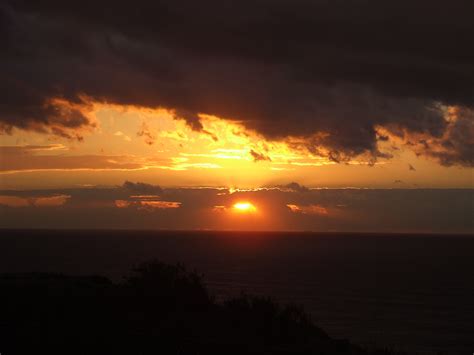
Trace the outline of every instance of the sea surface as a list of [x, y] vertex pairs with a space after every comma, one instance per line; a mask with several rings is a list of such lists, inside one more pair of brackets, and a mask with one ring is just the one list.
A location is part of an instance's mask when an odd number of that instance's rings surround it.
[[301, 304], [312, 316], [316, 324], [335, 338], [346, 338], [363, 345], [378, 345], [419, 354], [474, 354], [474, 236], [452, 235], [322, 234], [314, 233], [211, 232], [123, 231], [96, 231], [0, 230], [0, 272], [22, 272], [39, 271], [75, 274], [101, 274], [117, 280], [127, 275], [132, 266], [146, 260], [155, 259], [171, 263], [180, 262], [202, 274], [206, 283], [219, 299], [245, 292], [269, 296], [278, 301]]

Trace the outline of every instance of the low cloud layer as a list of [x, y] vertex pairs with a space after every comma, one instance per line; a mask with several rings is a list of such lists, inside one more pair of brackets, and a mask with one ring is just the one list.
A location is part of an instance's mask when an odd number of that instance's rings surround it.
[[[148, 157], [143, 157], [129, 154], [125, 155], [85, 154], [71, 154], [63, 145], [51, 145], [0, 146], [0, 174], [5, 174], [23, 172], [50, 171], [115, 171], [132, 171], [149, 169], [186, 170], [189, 168], [211, 169], [220, 167], [210, 163], [191, 163], [186, 160], [180, 161], [172, 158]], [[125, 182], [127, 188], [131, 190], [137, 190], [155, 189], [148, 187], [142, 183], [136, 184]], [[61, 152], [64, 148], [65, 152]]]
[[[121, 186], [105, 188], [96, 187], [68, 189], [16, 191], [0, 191], [0, 212], [2, 216], [0, 228], [21, 228], [26, 225], [31, 228], [98, 228], [121, 229], [166, 229], [265, 230], [376, 232], [473, 233], [472, 202], [474, 198], [473, 189], [308, 189], [294, 183], [283, 186], [269, 187], [245, 191], [209, 188], [167, 188], [136, 182], [126, 182]], [[252, 208], [242, 213], [233, 207], [235, 203], [251, 204]]]
[[[17, 127], [81, 139], [83, 130], [94, 126], [94, 120], [87, 114], [90, 101], [172, 109], [196, 130], [202, 129], [197, 113], [207, 113], [239, 121], [270, 139], [285, 139], [290, 136], [304, 137], [303, 147], [338, 162], [362, 154], [375, 158], [389, 156], [377, 147], [378, 138], [386, 140], [387, 135], [377, 134], [381, 126], [391, 138], [401, 138], [419, 154], [428, 156], [445, 165], [473, 166], [474, 50], [469, 41], [474, 36], [473, 3], [469, 0], [434, 2], [426, 0], [408, 1], [340, 1], [271, 0], [227, 2], [213, 0], [201, 1], [137, 1], [132, 4], [124, 1], [68, 2], [46, 0], [41, 2], [7, 1], [0, 4], [0, 37], [2, 41], [2, 54], [0, 58], [0, 125], [6, 133]], [[449, 106], [458, 111], [455, 119], [447, 120]]]
[[147, 162], [136, 157], [124, 155], [95, 155], [91, 154], [87, 155], [60, 155], [46, 154], [54, 150], [55, 145], [50, 145], [34, 146], [28, 145], [26, 146], [0, 146], [0, 173], [24, 171], [59, 170], [100, 170], [104, 169], [115, 170], [134, 170], [144, 168], [146, 163], [158, 165], [165, 164], [165, 161], [157, 161]]

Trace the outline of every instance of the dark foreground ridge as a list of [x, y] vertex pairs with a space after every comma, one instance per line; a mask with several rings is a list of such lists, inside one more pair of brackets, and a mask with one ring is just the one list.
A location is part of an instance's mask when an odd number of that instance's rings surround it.
[[132, 275], [120, 283], [114, 283], [105, 277], [95, 276], [68, 276], [60, 274], [33, 273], [27, 274], [5, 274], [0, 276], [0, 351], [2, 355], [25, 354], [164, 354], [195, 355], [202, 354], [355, 354], [360, 355], [395, 354], [387, 350], [367, 350], [343, 340], [335, 340], [313, 324], [309, 316], [298, 306], [281, 306], [267, 298], [244, 295], [217, 303], [204, 286], [201, 277], [195, 272], [189, 272], [180, 264], [175, 266], [153, 261], [142, 264], [134, 269]]

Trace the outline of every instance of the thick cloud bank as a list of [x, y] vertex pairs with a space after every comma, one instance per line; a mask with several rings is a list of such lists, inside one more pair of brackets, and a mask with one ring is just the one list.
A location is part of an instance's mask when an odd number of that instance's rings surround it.
[[[69, 137], [81, 137], [81, 130], [94, 124], [83, 106], [88, 100], [173, 109], [195, 129], [202, 129], [197, 113], [206, 113], [236, 120], [272, 139], [283, 139], [289, 136], [304, 137], [304, 147], [337, 161], [367, 153], [374, 158], [389, 156], [378, 149], [376, 141], [388, 138], [377, 132], [381, 126], [389, 136], [401, 138], [420, 154], [430, 156], [445, 165], [473, 166], [474, 52], [471, 40], [474, 35], [473, 2], [469, 0], [439, 1], [386, 1], [364, 0], [334, 1], [272, 0], [246, 1], [94, 1], [70, 2], [47, 0], [43, 1], [5, 1], [0, 6], [0, 36], [2, 47], [0, 62], [0, 127], [7, 132], [13, 127], [49, 132]], [[448, 106], [455, 107], [456, 115], [449, 114]], [[65, 106], [58, 99], [68, 102]]]

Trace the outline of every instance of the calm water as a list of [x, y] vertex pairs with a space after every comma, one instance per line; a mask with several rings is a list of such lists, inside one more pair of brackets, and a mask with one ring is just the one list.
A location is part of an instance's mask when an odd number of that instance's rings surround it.
[[0, 239], [0, 272], [51, 271], [78, 274], [103, 274], [116, 279], [126, 274], [133, 264], [153, 258], [169, 262], [180, 261], [204, 274], [206, 282], [219, 298], [245, 291], [270, 296], [279, 301], [303, 304], [319, 326], [335, 337], [347, 338], [362, 344], [379, 344], [420, 353], [472, 354], [474, 350], [474, 238], [465, 236], [312, 234], [298, 233], [184, 232], [81, 231], [2, 231]]

